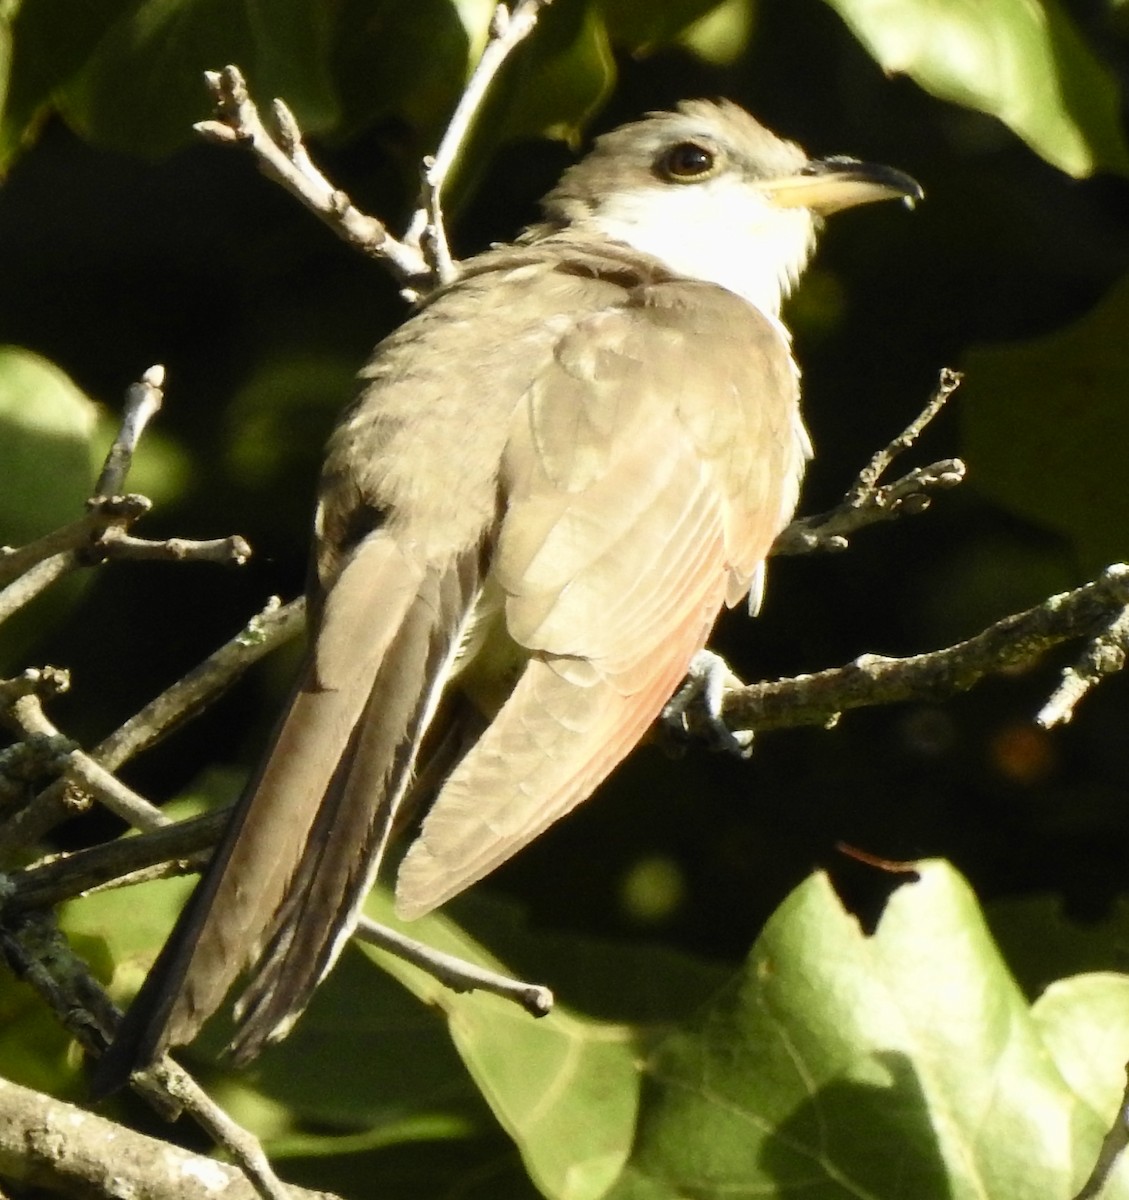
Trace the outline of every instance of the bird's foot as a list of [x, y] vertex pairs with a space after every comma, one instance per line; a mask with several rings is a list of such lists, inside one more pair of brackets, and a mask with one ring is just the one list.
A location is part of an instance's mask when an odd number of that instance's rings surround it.
[[714, 749], [726, 751], [744, 759], [752, 755], [753, 731], [734, 731], [727, 726], [721, 715], [725, 692], [741, 683], [721, 657], [705, 648], [696, 653], [690, 664], [685, 682], [663, 709], [662, 720], [668, 731], [676, 738], [684, 740], [690, 735], [704, 734]]

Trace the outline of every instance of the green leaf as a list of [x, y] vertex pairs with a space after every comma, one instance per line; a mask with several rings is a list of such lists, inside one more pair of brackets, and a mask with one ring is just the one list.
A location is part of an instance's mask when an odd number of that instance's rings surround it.
[[[264, 1054], [254, 1073], [254, 1086], [302, 1120], [318, 1128], [352, 1132], [366, 1130], [385, 1141], [464, 1137], [491, 1125], [487, 1108], [461, 1066], [440, 1021], [383, 971], [376, 971], [368, 958], [350, 949], [317, 993], [292, 1036]], [[310, 1145], [288, 1135], [272, 1139], [271, 1154], [310, 1153]], [[353, 1062], [379, 1063], [379, 1069], [354, 1071], [347, 1068]], [[231, 1029], [220, 1028], [211, 1042], [217, 1052]], [[405, 1122], [424, 1122], [413, 1128]]]
[[9, 972], [0, 972], [0, 1072], [6, 1080], [62, 1097], [73, 1092], [80, 1061], [72, 1040], [32, 988]]
[[752, 36], [755, 18], [755, 5], [753, 0], [725, 0], [697, 20], [680, 34], [678, 41], [699, 58], [715, 66], [724, 67], [733, 65], [747, 49]]
[[[535, 34], [526, 41], [506, 65], [486, 103], [479, 127], [490, 135], [492, 144], [538, 136], [555, 137], [575, 145], [584, 126], [611, 92], [617, 75], [605, 24], [591, 5], [574, 3], [553, 6], [542, 11]], [[473, 161], [473, 150], [463, 155]]]
[[[518, 1145], [531, 1177], [545, 1196], [590, 1200], [603, 1194], [621, 1171], [630, 1150], [638, 1099], [636, 1062], [638, 1054], [635, 1032], [625, 1024], [588, 1018], [559, 1006], [538, 1021], [508, 1001], [479, 992], [462, 995], [451, 992], [428, 975], [367, 944], [363, 952], [406, 985], [420, 999], [444, 1012], [458, 1053], [500, 1122]], [[442, 951], [497, 971], [503, 966], [448, 919], [434, 914], [412, 924], [409, 934]], [[395, 925], [387, 896], [375, 892], [367, 904], [368, 914], [378, 921]]]
[[194, 877], [181, 877], [153, 881], [133, 887], [106, 891], [64, 905], [60, 911], [60, 926], [79, 945], [90, 943], [83, 950], [85, 957], [112, 964], [113, 975], [108, 984], [112, 997], [119, 1001], [130, 999], [139, 987], [194, 884]]
[[887, 73], [906, 73], [922, 87], [940, 98], [998, 117], [1043, 158], [1073, 176], [1086, 176], [1099, 169], [1129, 171], [1129, 152], [1121, 126], [1119, 90], [1112, 72], [1091, 52], [1058, 0], [827, 0]]
[[[687, 1028], [671, 1037], [647, 1060], [647, 1086], [632, 1161], [611, 1197], [672, 1196], [720, 1197], [737, 1192], [802, 1197], [864, 1196], [948, 1200], [988, 1196], [1069, 1195], [1085, 1177], [1113, 1111], [1107, 1103], [1129, 1046], [1129, 1006], [1105, 1008], [1108, 1058], [1066, 1078], [1049, 1056], [1042, 1021], [1031, 1013], [991, 942], [969, 887], [944, 863], [926, 863], [919, 881], [894, 893], [874, 937], [865, 937], [823, 876], [811, 877], [773, 915], [741, 976]], [[1065, 991], [1053, 1014], [1056, 1045], [1084, 1035], [1095, 1010]]]
[[[1057, 980], [1071, 976], [1116, 971], [1129, 964], [1129, 897], [1119, 897], [1099, 923], [1077, 923], [1065, 914], [1061, 898], [1055, 895], [1038, 894], [997, 899], [987, 906], [985, 913], [990, 929], [1011, 970], [1029, 998], [1034, 999]], [[1085, 811], [1084, 797], [1069, 796], [1068, 807], [1077, 806]]]
[[333, 75], [340, 89], [346, 135], [377, 119], [396, 113], [420, 129], [429, 149], [433, 149], [468, 78], [472, 56], [484, 45], [489, 18], [480, 2], [456, 7], [448, 0], [417, 0], [409, 6], [397, 0], [342, 0], [333, 49]]
[[19, 545], [80, 517], [93, 485], [96, 466], [93, 443], [98, 411], [96, 405], [58, 368], [35, 353], [16, 347], [0, 347], [0, 544]]
[[675, 41], [684, 40], [692, 50], [711, 61], [725, 62], [730, 54], [740, 54], [751, 28], [752, 8], [749, 0], [670, 0], [661, 5], [647, 4], [636, 0], [599, 0], [599, 8], [611, 39], [636, 55], [647, 54]]
[[1071, 538], [1085, 572], [1129, 557], [1129, 497], [1124, 486], [1129, 440], [1129, 339], [1129, 279], [1127, 275], [1081, 320], [1045, 337], [1014, 345], [974, 350], [967, 355], [960, 407], [965, 453], [976, 488], [1011, 511]]
[[[931, 862], [893, 896], [873, 937], [864, 934], [823, 875], [813, 876], [792, 894], [770, 920], [743, 970], [692, 1015], [677, 1014], [686, 997], [667, 1007], [672, 1022], [646, 1024], [595, 1018], [578, 1002], [536, 1022], [501, 1001], [478, 994], [455, 996], [412, 968], [368, 947], [367, 953], [446, 1014], [456, 1047], [500, 1120], [514, 1138], [536, 1183], [546, 1197], [717, 1198], [740, 1194], [828, 1198], [849, 1195], [922, 1200], [1045, 1194], [1067, 1196], [1087, 1175], [1121, 1088], [1121, 1064], [1129, 1051], [1129, 1003], [1123, 1003], [1124, 976], [1104, 976], [1058, 986], [1032, 1011], [1000, 957], [967, 884], [944, 863]], [[414, 932], [446, 951], [488, 964], [493, 960], [443, 918], [429, 917]], [[622, 993], [633, 992], [631, 961], [647, 952], [620, 948]], [[389, 919], [383, 898], [369, 908], [376, 919]], [[663, 972], [654, 968], [649, 976], [661, 996]]]
[[327, 65], [331, 28], [330, 8], [319, 0], [277, 0], [266, 9], [254, 0], [136, 0], [110, 25], [82, 69], [61, 91], [57, 102], [70, 124], [88, 140], [107, 148], [155, 156], [165, 155], [195, 138], [191, 124], [209, 116], [209, 102], [202, 73], [234, 63], [241, 67], [257, 100], [264, 102], [283, 96], [308, 134], [333, 126], [340, 113]]
[[[773, 915], [745, 965], [718, 989], [719, 971], [661, 950], [532, 936], [495, 907], [464, 903], [470, 922], [508, 946], [527, 975], [539, 948], [544, 961], [534, 974], [562, 982], [567, 1001], [540, 1021], [495, 996], [453, 993], [416, 969], [368, 945], [347, 955], [287, 1044], [268, 1052], [253, 1075], [212, 1079], [224, 1101], [270, 1137], [271, 1151], [316, 1172], [317, 1161], [365, 1156], [396, 1145], [446, 1146], [468, 1164], [491, 1143], [482, 1097], [516, 1144], [534, 1183], [549, 1200], [727, 1199], [735, 1193], [796, 1197], [979, 1200], [986, 1196], [1071, 1195], [1087, 1175], [1118, 1105], [1129, 1048], [1129, 977], [1097, 973], [1054, 984], [1031, 1008], [998, 953], [968, 885], [945, 863], [929, 862], [891, 898], [874, 936], [864, 934], [821, 873], [806, 880]], [[118, 958], [130, 956], [172, 917], [168, 884], [147, 884], [143, 903], [135, 891], [74, 903], [67, 908], [68, 931], [105, 939]], [[497, 961], [448, 918], [432, 915], [412, 925], [412, 933], [441, 950], [498, 969]], [[388, 896], [377, 892], [366, 907], [373, 918], [393, 924]], [[1112, 1181], [1103, 1200], [1129, 1198], [1129, 1171]], [[451, 1041], [480, 1094], [468, 1087], [435, 1014], [445, 1018]], [[428, 1007], [398, 995], [385, 970]]]
[[89, 58], [98, 42], [115, 20], [135, 4], [137, 0], [99, 0], [98, 4], [76, 4], [71, 0], [29, 0], [16, 6], [9, 33], [11, 59], [7, 93], [0, 114], [0, 173], [5, 170], [18, 150], [30, 141], [40, 119], [49, 108], [54, 92], [76, 73]]
[[[1124, 1062], [1127, 1019], [1129, 1012], [1129, 976], [1111, 973], [1095, 973], [1066, 979], [1051, 985], [1035, 1004], [1032, 1011], [1045, 1045], [1059, 1072], [1074, 1094], [1080, 1097], [1099, 1122], [1110, 1123], [1120, 1107], [1124, 1086], [1124, 1072], [1115, 1069]], [[1080, 1169], [1088, 1167], [1093, 1159], [1087, 1157], [1079, 1165]]]
[[[113, 999], [124, 1004], [136, 993], [196, 881], [194, 876], [181, 876], [93, 893], [64, 903], [58, 910], [60, 928], [75, 943], [84, 943], [83, 954], [106, 980]], [[210, 807], [232, 802], [242, 777], [223, 768], [211, 768], [202, 773], [188, 793], [162, 806], [164, 814], [174, 820], [185, 820]]]

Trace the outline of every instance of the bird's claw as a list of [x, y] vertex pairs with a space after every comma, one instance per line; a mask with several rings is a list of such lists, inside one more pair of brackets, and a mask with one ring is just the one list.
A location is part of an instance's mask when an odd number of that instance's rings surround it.
[[[748, 730], [734, 731], [728, 727], [721, 716], [723, 700], [726, 690], [740, 683], [723, 659], [711, 651], [702, 649], [691, 660], [684, 683], [663, 709], [662, 720], [675, 737], [685, 739], [691, 732], [705, 736], [713, 748], [724, 751], [745, 759], [751, 755], [754, 735]], [[695, 710], [693, 721], [687, 720], [691, 710]]]

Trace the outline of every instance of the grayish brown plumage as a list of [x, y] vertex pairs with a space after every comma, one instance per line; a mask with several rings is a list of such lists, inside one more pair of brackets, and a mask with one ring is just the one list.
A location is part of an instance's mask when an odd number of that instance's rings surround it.
[[[869, 200], [920, 193], [904, 175], [844, 159], [813, 161], [730, 104], [698, 101], [613, 131], [565, 175], [544, 202], [544, 220], [513, 243], [478, 256], [380, 346], [362, 374], [365, 387], [330, 439], [317, 509], [310, 659], [265, 763], [99, 1072], [103, 1091], [166, 1048], [190, 1040], [244, 969], [253, 968], [233, 1049], [245, 1058], [287, 1030], [337, 956], [376, 873], [399, 808], [422, 777], [432, 803], [398, 873], [397, 904], [404, 917], [419, 916], [475, 882], [587, 797], [636, 744], [674, 691], [721, 609], [757, 592], [764, 557], [794, 509], [808, 448], [799, 412], [798, 375], [778, 308], [810, 255], [821, 214]], [[474, 701], [478, 717], [448, 699], [456, 686]], [[432, 757], [418, 762], [425, 733]]]

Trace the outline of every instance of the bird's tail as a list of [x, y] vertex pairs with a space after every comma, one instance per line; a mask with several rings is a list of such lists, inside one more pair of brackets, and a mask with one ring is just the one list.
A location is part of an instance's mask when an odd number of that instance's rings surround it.
[[222, 1002], [239, 973], [259, 960], [242, 1003], [233, 1051], [239, 1059], [250, 1058], [268, 1042], [284, 1035], [337, 957], [377, 871], [398, 806], [409, 784], [419, 743], [433, 714], [480, 583], [477, 549], [448, 564], [417, 564], [389, 537], [378, 532], [356, 550], [332, 589], [322, 614], [308, 668], [277, 731], [270, 755], [242, 798], [223, 839], [94, 1075], [94, 1094], [108, 1094], [170, 1046], [188, 1042]]

